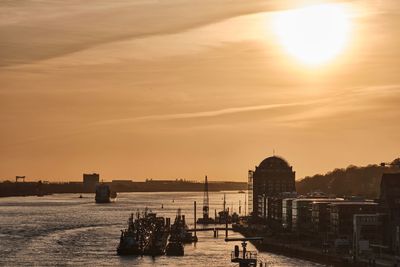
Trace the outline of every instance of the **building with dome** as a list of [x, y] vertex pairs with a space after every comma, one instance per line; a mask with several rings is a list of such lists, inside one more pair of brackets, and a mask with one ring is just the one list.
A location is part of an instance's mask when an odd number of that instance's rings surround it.
[[254, 171], [249, 171], [249, 189], [252, 188], [252, 199], [248, 200], [252, 202], [252, 210], [255, 215], [258, 215], [261, 206], [260, 199], [266, 199], [272, 197], [277, 197], [282, 195], [282, 193], [290, 192], [291, 193], [296, 191], [295, 184], [295, 173], [292, 168], [285, 159], [277, 156], [273, 156], [265, 159], [257, 166], [256, 166]]

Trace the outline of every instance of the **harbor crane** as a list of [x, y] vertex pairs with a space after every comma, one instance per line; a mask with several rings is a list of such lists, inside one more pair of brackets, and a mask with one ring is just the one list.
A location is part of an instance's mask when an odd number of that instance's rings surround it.
[[209, 202], [208, 185], [208, 180], [206, 175], [205, 178], [204, 192], [203, 201], [203, 218], [204, 220], [208, 220], [209, 218]]
[[25, 176], [16, 176], [16, 182], [19, 182], [19, 180], [22, 180], [22, 182], [25, 182]]

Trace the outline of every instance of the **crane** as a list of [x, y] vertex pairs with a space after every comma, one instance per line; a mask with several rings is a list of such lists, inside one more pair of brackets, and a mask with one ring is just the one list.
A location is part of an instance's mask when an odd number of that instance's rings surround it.
[[203, 199], [203, 218], [204, 220], [208, 220], [209, 218], [209, 200], [208, 187], [208, 183], [207, 176], [205, 176], [204, 194]]
[[17, 181], [22, 180], [22, 182], [25, 182], [25, 176], [16, 176], [16, 182], [19, 182]]

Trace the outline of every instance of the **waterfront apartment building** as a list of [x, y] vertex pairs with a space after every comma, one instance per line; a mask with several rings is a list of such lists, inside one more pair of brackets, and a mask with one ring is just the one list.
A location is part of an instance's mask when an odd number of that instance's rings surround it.
[[[295, 173], [287, 161], [280, 157], [274, 156], [265, 159], [256, 167], [254, 171], [249, 171], [249, 177], [251, 173], [252, 189], [253, 214], [263, 218], [263, 209], [262, 204], [270, 197], [277, 197], [284, 192], [295, 192]], [[267, 210], [267, 206], [264, 207]]]
[[370, 253], [372, 246], [383, 248], [384, 224], [386, 220], [387, 214], [355, 214], [353, 217], [353, 243], [354, 255], [357, 259], [359, 255], [365, 253]]
[[341, 198], [336, 198], [338, 199], [324, 199], [318, 200], [313, 202], [311, 206], [311, 213], [312, 231], [315, 233], [319, 233], [323, 235], [327, 234], [329, 232], [330, 228], [330, 206], [328, 206], [332, 203], [338, 202], [342, 202], [345, 200]]
[[384, 227], [385, 231], [384, 237], [384, 241], [388, 246], [391, 251], [398, 256], [400, 256], [400, 173], [387, 173], [382, 176], [380, 191], [380, 210], [387, 215], [387, 220]]
[[286, 198], [282, 200], [282, 228], [288, 231], [291, 231], [292, 229], [292, 202], [297, 198]]
[[[318, 202], [323, 203], [330, 203], [339, 201], [343, 201], [343, 199], [323, 198], [299, 198], [292, 201], [292, 230], [304, 233], [308, 233], [312, 232], [315, 227], [313, 224], [313, 203]], [[315, 211], [314, 214], [315, 217]]]
[[330, 232], [333, 237], [340, 238], [345, 238], [351, 241], [353, 234], [353, 223], [354, 215], [359, 214], [375, 214], [377, 211], [378, 204], [373, 202], [337, 202], [329, 204], [330, 214]]

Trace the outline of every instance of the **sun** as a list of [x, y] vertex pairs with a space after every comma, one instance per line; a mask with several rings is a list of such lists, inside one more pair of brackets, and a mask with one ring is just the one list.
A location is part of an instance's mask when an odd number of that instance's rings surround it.
[[320, 65], [334, 58], [342, 52], [349, 38], [350, 24], [348, 17], [347, 10], [341, 4], [323, 4], [319, 5], [311, 6], [276, 13], [273, 19], [273, 28], [278, 37], [280, 42], [287, 52], [303, 63], [309, 65]]

